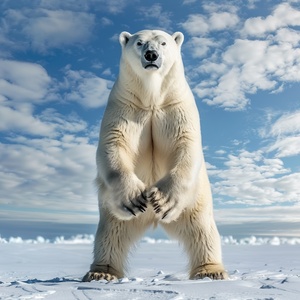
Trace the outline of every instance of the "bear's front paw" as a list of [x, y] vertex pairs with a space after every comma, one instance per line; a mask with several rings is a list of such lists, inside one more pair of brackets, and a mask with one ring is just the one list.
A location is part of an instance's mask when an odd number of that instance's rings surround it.
[[129, 220], [133, 218], [146, 211], [148, 201], [144, 195], [145, 186], [138, 178], [134, 178], [130, 180], [125, 180], [120, 182], [113, 187], [114, 193], [114, 202], [109, 204], [112, 205], [112, 211], [115, 215], [117, 217], [121, 220]]
[[135, 197], [129, 197], [126, 201], [122, 201], [121, 208], [125, 213], [130, 213], [128, 214], [135, 217], [140, 213], [142, 213], [146, 211], [147, 206], [146, 202], [147, 204], [148, 201], [143, 194], [144, 193], [141, 193]]
[[172, 196], [170, 193], [165, 193], [162, 191], [157, 187], [152, 187], [145, 193], [146, 197], [151, 204], [156, 214], [158, 219], [165, 223], [170, 223], [171, 221], [175, 221], [180, 215], [182, 213], [182, 209], [179, 204], [179, 202], [177, 198]]

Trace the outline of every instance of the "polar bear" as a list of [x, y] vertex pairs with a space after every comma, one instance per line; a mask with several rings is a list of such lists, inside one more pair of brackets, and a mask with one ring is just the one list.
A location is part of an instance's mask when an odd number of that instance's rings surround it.
[[114, 280], [125, 275], [127, 255], [131, 247], [142, 235], [150, 225], [159, 223], [171, 237], [176, 238], [183, 244], [189, 258], [189, 279], [200, 279], [208, 276], [213, 279], [226, 279], [227, 275], [222, 263], [220, 239], [213, 216], [212, 196], [202, 150], [199, 115], [192, 92], [186, 80], [181, 55], [181, 46], [185, 37], [180, 31], [171, 35], [159, 30], [144, 30], [133, 34], [122, 32], [119, 38], [122, 48], [119, 75], [111, 91], [101, 126], [99, 143], [96, 156], [98, 171], [96, 181], [98, 189], [100, 219], [94, 245], [94, 260], [88, 273], [84, 276], [83, 281], [100, 280]]

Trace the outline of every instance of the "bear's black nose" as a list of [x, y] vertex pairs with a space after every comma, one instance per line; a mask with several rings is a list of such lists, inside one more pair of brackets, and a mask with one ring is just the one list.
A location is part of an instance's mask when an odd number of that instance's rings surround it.
[[158, 52], [154, 50], [147, 50], [144, 56], [146, 60], [152, 62], [157, 60], [159, 56]]

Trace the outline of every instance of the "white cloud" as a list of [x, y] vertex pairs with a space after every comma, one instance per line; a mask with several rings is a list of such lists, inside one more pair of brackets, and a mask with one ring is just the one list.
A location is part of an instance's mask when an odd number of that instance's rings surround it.
[[227, 110], [242, 110], [248, 105], [249, 101], [246, 97], [242, 86], [240, 81], [241, 77], [240, 70], [239, 68], [233, 68], [229, 70], [218, 79], [218, 82], [214, 81], [204, 81], [199, 84], [194, 88], [194, 92], [206, 103], [209, 105], [217, 105], [223, 107]]
[[52, 10], [40, 8], [27, 9], [20, 10], [7, 10], [5, 14], [5, 21], [7, 28], [7, 36], [18, 34], [18, 37], [22, 42], [26, 36], [26, 45], [28, 48], [29, 44], [36, 50], [41, 52], [45, 52], [52, 48], [62, 48], [69, 45], [79, 45], [88, 41], [92, 33], [93, 27], [95, 22], [94, 15], [86, 12], [80, 12], [64, 10]]
[[[52, 108], [47, 108], [37, 113], [35, 105], [41, 105], [53, 98], [48, 95], [52, 90], [53, 81], [48, 75], [45, 69], [37, 64], [6, 60], [0, 60], [0, 130], [8, 133], [5, 140], [9, 140], [9, 144], [1, 144], [1, 166], [0, 170], [1, 184], [1, 199], [10, 202], [10, 198], [15, 203], [21, 203], [20, 198], [25, 197], [33, 200], [28, 205], [34, 204], [45, 198], [49, 200], [49, 207], [56, 194], [55, 189], [60, 188], [66, 192], [58, 192], [57, 199], [62, 199], [69, 195], [76, 199], [85, 193], [80, 193], [81, 181], [90, 180], [86, 185], [91, 184], [93, 175], [91, 170], [94, 170], [94, 154], [89, 157], [95, 146], [89, 142], [88, 137], [94, 138], [88, 132], [86, 137], [80, 137], [87, 130], [87, 123], [73, 113], [62, 115]], [[109, 81], [104, 81], [89, 73], [81, 72], [74, 72], [67, 84], [74, 84], [69, 88], [73, 89], [73, 96], [82, 97], [78, 102], [85, 101], [84, 106], [93, 107], [102, 105], [107, 99]], [[67, 181], [62, 177], [68, 173], [68, 177], [77, 176], [82, 172], [89, 172], [83, 176], [88, 179], [78, 180], [78, 188], [73, 180], [70, 184], [70, 190], [66, 187], [60, 187], [59, 182]], [[12, 138], [20, 132], [24, 137]], [[24, 138], [30, 134], [31, 139]], [[48, 179], [49, 183], [45, 184]]]
[[215, 154], [223, 156], [225, 153], [226, 155], [226, 151], [221, 149], [222, 150], [219, 150], [215, 151]]
[[274, 36], [275, 41], [280, 42], [288, 43], [292, 45], [294, 47], [298, 46], [300, 42], [300, 32], [296, 30], [289, 28], [280, 28], [276, 33], [275, 38]]
[[[93, 125], [89, 131], [86, 122], [73, 113], [63, 115], [49, 107], [33, 117], [31, 109], [25, 109], [17, 111], [3, 106], [0, 110], [0, 125], [4, 124], [7, 128], [0, 128], [11, 132], [5, 138], [6, 143], [0, 143], [0, 187], [1, 193], [0, 202], [3, 207], [7, 207], [7, 212], [2, 215], [9, 214], [12, 208], [14, 212], [20, 211], [20, 218], [24, 217], [33, 220], [48, 220], [62, 222], [75, 222], [76, 214], [80, 213], [85, 222], [89, 222], [91, 213], [97, 214], [96, 190], [93, 185], [96, 171], [95, 162], [95, 155], [96, 149], [94, 131], [96, 131]], [[19, 131], [23, 135], [18, 135]]]
[[[24, 137], [18, 136], [10, 140], [9, 144], [0, 144], [0, 160], [1, 158], [0, 175], [1, 203], [6, 205], [15, 207], [16, 210], [29, 207], [33, 210], [56, 212], [70, 211], [93, 212], [97, 211], [96, 191], [93, 185], [93, 180], [95, 176], [95, 163], [94, 161], [96, 146], [90, 143], [87, 137], [78, 135], [64, 134], [59, 138], [54, 139], [48, 138], [34, 138], [28, 139]], [[59, 217], [63, 220], [64, 216], [62, 213]]]
[[186, 44], [186, 46], [190, 51], [191, 52], [193, 57], [196, 58], [200, 58], [204, 56], [209, 52], [212, 47], [215, 47], [219, 44], [212, 39], [201, 37], [192, 37]]
[[278, 136], [292, 134], [300, 134], [300, 110], [289, 113], [285, 113], [275, 121], [272, 125], [270, 129], [269, 134], [273, 136]]
[[274, 9], [273, 13], [265, 18], [260, 17], [250, 18], [245, 22], [244, 27], [242, 31], [243, 34], [252, 36], [256, 36], [260, 37], [264, 35], [269, 32], [273, 32], [280, 28], [290, 26], [300, 26], [300, 11], [295, 9], [288, 3], [281, 3]]
[[276, 151], [276, 157], [282, 157], [295, 156], [300, 154], [300, 110], [283, 114], [273, 122], [271, 118], [271, 124], [266, 126], [260, 130], [260, 135], [264, 138], [269, 138], [271, 141], [267, 147], [267, 152]]
[[187, 20], [183, 23], [181, 25], [188, 33], [189, 34], [193, 36], [202, 36], [209, 32], [209, 25], [207, 21], [206, 17], [200, 14], [191, 14], [193, 15], [189, 15]]
[[71, 101], [75, 101], [81, 104], [82, 106], [90, 108], [95, 108], [100, 107], [106, 104], [113, 82], [99, 77], [90, 72], [84, 71], [74, 71], [70, 69], [66, 69], [65, 86], [69, 90], [65, 95], [65, 99]]
[[279, 157], [286, 157], [291, 156], [300, 155], [300, 136], [289, 136], [279, 139], [277, 139], [273, 144], [269, 146], [268, 150], [269, 152], [276, 151], [276, 156]]
[[67, 133], [78, 133], [86, 130], [87, 128], [87, 123], [83, 120], [76, 114], [75, 113], [65, 114], [63, 115], [59, 113], [55, 110], [51, 108], [46, 108], [39, 116], [40, 120], [46, 124], [48, 124], [52, 127], [55, 134], [57, 135], [62, 132]]
[[223, 60], [226, 64], [233, 65], [244, 65], [248, 63], [255, 64], [261, 64], [265, 53], [268, 46], [268, 42], [266, 41], [252, 40], [248, 40], [236, 39], [233, 45], [229, 46], [225, 53], [223, 55]]
[[[191, 39], [187, 43], [187, 48], [193, 56], [202, 59], [198, 66], [192, 65], [191, 80], [195, 94], [209, 105], [214, 105], [222, 107], [227, 110], [245, 110], [250, 103], [249, 95], [262, 91], [267, 91], [272, 94], [284, 91], [285, 83], [300, 82], [300, 34], [296, 27], [300, 25], [300, 11], [294, 8], [288, 2], [275, 7], [273, 12], [265, 18], [250, 18], [246, 20], [242, 32], [236, 29], [241, 24], [237, 7], [228, 5], [219, 6], [213, 5], [203, 5], [208, 15], [196, 14], [189, 15], [186, 21], [181, 24], [186, 31], [191, 35]], [[216, 42], [216, 31], [226, 30], [231, 32], [231, 37], [225, 40], [222, 35], [217, 35], [220, 39]], [[251, 33], [251, 38], [246, 38]]]
[[0, 131], [17, 132], [22, 132], [27, 134], [44, 136], [45, 135], [53, 135], [53, 129], [51, 125], [44, 123], [37, 117], [32, 115], [30, 111], [22, 111], [12, 108], [4, 106], [0, 106]]
[[49, 86], [51, 83], [51, 79], [44, 68], [38, 64], [32, 63], [22, 62], [11, 60], [0, 60], [0, 95], [6, 99], [15, 101], [20, 102], [28, 101], [29, 102], [34, 102], [41, 101], [47, 94]]
[[187, 20], [180, 25], [191, 35], [194, 36], [203, 36], [207, 34], [212, 31], [219, 31], [232, 28], [236, 26], [239, 21], [239, 17], [235, 13], [223, 11], [224, 12], [211, 12], [209, 17], [201, 14], [193, 14], [189, 15]]
[[54, 133], [53, 127], [47, 123], [42, 121], [38, 116], [34, 115], [34, 104], [42, 104], [53, 98], [51, 94], [52, 86], [53, 82], [43, 67], [37, 64], [10, 60], [0, 60], [0, 130], [5, 131], [17, 131], [29, 134], [38, 135], [53, 135]]
[[59, 99], [54, 92], [54, 82], [43, 67], [37, 64], [10, 60], [0, 60], [0, 130], [10, 132], [20, 132], [27, 134], [41, 136], [56, 136], [61, 129], [73, 132], [83, 130], [87, 124], [79, 120], [71, 121], [71, 115], [63, 118], [53, 110], [47, 109], [40, 113], [36, 113], [36, 105], [40, 106], [50, 101]]
[[[278, 36], [276, 36], [277, 41], [265, 40], [250, 40], [236, 39], [233, 45], [229, 46], [222, 56], [214, 56], [204, 61], [198, 70], [199, 74], [204, 73], [215, 80], [208, 79], [195, 86], [194, 90], [200, 98], [210, 105], [217, 105], [230, 110], [243, 110], [250, 102], [246, 94], [254, 94], [261, 90], [273, 92], [279, 92], [283, 90], [282, 83], [287, 82], [300, 82], [300, 65], [299, 61], [300, 53], [300, 49], [292, 44], [284, 41], [278, 42]], [[210, 81], [210, 86], [205, 85]]]
[[298, 202], [300, 197], [300, 187], [298, 183], [300, 179], [300, 173], [292, 173], [289, 169], [285, 168], [282, 160], [278, 158], [266, 158], [265, 154], [260, 150], [252, 152], [241, 150], [237, 155], [229, 154], [227, 160], [224, 164], [225, 169], [219, 170], [210, 170], [210, 176], [217, 179], [213, 184], [213, 191], [217, 198], [230, 198], [225, 202], [228, 204], [235, 204], [259, 206], [262, 205], [271, 205], [290, 202], [291, 203]]
[[209, 19], [209, 23], [211, 26], [211, 30], [216, 31], [222, 30], [235, 27], [235, 26], [239, 21], [239, 17], [235, 14], [228, 12], [213, 12]]
[[64, 11], [54, 11], [43, 9], [41, 9], [38, 16], [30, 16], [27, 21], [24, 28], [24, 33], [28, 35], [32, 40], [33, 47], [41, 51], [45, 51], [49, 48], [60, 48], [69, 45], [86, 43], [91, 35], [91, 31], [94, 24], [94, 15], [80, 12]]

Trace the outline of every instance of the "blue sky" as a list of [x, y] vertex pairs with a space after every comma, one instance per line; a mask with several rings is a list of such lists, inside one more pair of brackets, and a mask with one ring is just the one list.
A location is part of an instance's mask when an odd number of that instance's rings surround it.
[[262, 1], [252, 0], [212, 1], [178, 0], [161, 2], [118, 0], [51, 0], [5, 0], [0, 3], [0, 204], [0, 220], [17, 221], [95, 224], [98, 218], [96, 192], [92, 182], [95, 176], [95, 156], [99, 127], [110, 89], [117, 76], [121, 49], [118, 40], [119, 32], [126, 31], [133, 33], [142, 29], [161, 29], [171, 33], [181, 30], [185, 36], [182, 52], [187, 78], [194, 93], [201, 117], [203, 145], [214, 196], [215, 215], [219, 226], [233, 235], [241, 231], [246, 234], [268, 234], [300, 236], [300, 26], [300, 1]]

